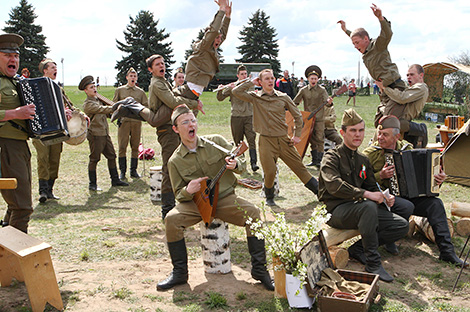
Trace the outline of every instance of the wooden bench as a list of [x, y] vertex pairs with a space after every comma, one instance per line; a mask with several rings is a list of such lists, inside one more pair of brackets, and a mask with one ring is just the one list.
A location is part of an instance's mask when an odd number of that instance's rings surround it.
[[13, 277], [20, 282], [25, 282], [33, 312], [43, 311], [47, 302], [59, 310], [63, 310], [63, 304], [49, 252], [50, 245], [28, 235], [11, 226], [0, 228], [0, 283], [2, 287], [10, 286]]
[[334, 228], [327, 226], [323, 229], [323, 233], [332, 260], [336, 268], [342, 269], [346, 267], [348, 262], [349, 257], [349, 253], [343, 248], [337, 246], [345, 241], [360, 235], [359, 230], [347, 230]]

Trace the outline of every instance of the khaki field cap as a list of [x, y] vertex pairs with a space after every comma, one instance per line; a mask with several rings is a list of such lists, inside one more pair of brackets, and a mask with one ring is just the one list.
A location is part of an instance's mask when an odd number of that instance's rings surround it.
[[345, 126], [353, 126], [358, 124], [363, 121], [362, 117], [352, 108], [345, 110], [343, 116], [342, 121], [342, 125]]
[[322, 75], [322, 72], [320, 68], [319, 67], [315, 65], [310, 65], [305, 71], [305, 77], [309, 78], [308, 77], [313, 74], [317, 76], [319, 79]]
[[190, 113], [191, 111], [187, 105], [183, 104], [178, 106], [173, 110], [171, 117], [172, 124], [175, 125], [176, 121], [176, 120], [179, 116], [183, 114]]
[[137, 73], [135, 69], [133, 67], [129, 68], [129, 69], [126, 74], [126, 76], [130, 74], [131, 73]]
[[0, 52], [9, 53], [18, 53], [19, 55], [19, 46], [21, 46], [22, 45], [24, 41], [23, 37], [17, 34], [4, 34], [0, 35]]
[[57, 65], [57, 63], [51, 59], [49, 58], [47, 58], [43, 60], [39, 63], [38, 69], [39, 68], [40, 73], [43, 73], [44, 67], [45, 67], [47, 63], [55, 63], [53, 64]]
[[90, 84], [94, 83], [94, 79], [93, 76], [89, 75], [87, 76], [85, 76], [80, 82], [78, 88], [80, 90], [85, 90], [86, 87]]
[[377, 129], [381, 130], [384, 129], [392, 128], [396, 128], [400, 129], [400, 122], [398, 118], [392, 115], [387, 115], [389, 116], [384, 116], [379, 120]]

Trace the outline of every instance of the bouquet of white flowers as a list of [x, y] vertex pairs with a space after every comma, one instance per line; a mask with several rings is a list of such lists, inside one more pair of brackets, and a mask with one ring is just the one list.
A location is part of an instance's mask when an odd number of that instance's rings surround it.
[[[279, 259], [280, 264], [274, 266], [274, 271], [283, 270], [297, 277], [301, 282], [301, 287], [306, 284], [307, 270], [307, 265], [301, 262], [299, 253], [302, 247], [313, 239], [319, 232], [324, 224], [329, 220], [331, 216], [326, 210], [324, 205], [322, 206], [317, 206], [313, 211], [311, 216], [301, 228], [294, 228], [286, 222], [284, 213], [277, 213], [271, 212], [274, 217], [274, 222], [270, 223], [264, 222], [260, 220], [255, 221], [248, 217], [247, 222], [255, 236], [259, 239], [264, 239], [266, 244], [267, 251], [271, 253], [272, 257]], [[264, 220], [266, 220], [266, 207], [262, 206], [261, 210], [264, 216]]]

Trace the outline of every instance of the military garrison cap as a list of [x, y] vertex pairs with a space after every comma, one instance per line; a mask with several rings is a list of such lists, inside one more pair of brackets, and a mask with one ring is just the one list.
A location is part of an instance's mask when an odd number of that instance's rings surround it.
[[19, 53], [19, 46], [21, 46], [22, 45], [24, 41], [23, 37], [17, 34], [3, 34], [1, 35], [0, 36], [0, 52], [9, 53]]
[[343, 116], [342, 121], [342, 125], [345, 126], [353, 126], [358, 124], [363, 121], [362, 117], [352, 108], [345, 110]]
[[172, 114], [171, 117], [172, 124], [174, 125], [176, 124], [176, 120], [179, 116], [183, 114], [190, 113], [191, 111], [187, 105], [185, 104], [181, 104], [174, 109]]
[[47, 59], [44, 59], [40, 62], [38, 67], [41, 74], [42, 72], [43, 74], [44, 67], [45, 67], [47, 63], [53, 63], [57, 65], [57, 63], [51, 59], [49, 58], [45, 58]]
[[311, 75], [313, 74], [317, 76], [319, 79], [322, 75], [322, 72], [320, 68], [319, 67], [315, 65], [310, 65], [305, 71], [305, 75], [307, 78]]
[[93, 76], [89, 75], [87, 76], [85, 76], [80, 82], [78, 88], [80, 90], [85, 90], [86, 87], [90, 84], [94, 83], [94, 79]]
[[132, 67], [130, 67], [126, 74], [126, 76], [130, 74], [131, 73], [137, 73], [135, 69]]
[[400, 122], [398, 118], [396, 116], [392, 115], [387, 115], [389, 116], [384, 116], [379, 120], [377, 129], [381, 130], [384, 129], [392, 128], [396, 128], [400, 129]]

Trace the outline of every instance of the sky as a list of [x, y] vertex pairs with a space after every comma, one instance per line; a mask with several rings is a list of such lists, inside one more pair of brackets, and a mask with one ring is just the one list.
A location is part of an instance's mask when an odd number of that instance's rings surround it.
[[[123, 32], [130, 21], [130, 17], [135, 18], [140, 10], [149, 10], [159, 22], [157, 27], [170, 34], [168, 41], [172, 42], [174, 69], [184, 60], [184, 53], [200, 30], [209, 25], [219, 6], [212, 0], [142, 0], [134, 1], [112, 0], [29, 0], [38, 16], [34, 23], [42, 26], [50, 51], [47, 56], [58, 62], [58, 80], [68, 85], [78, 85], [81, 78], [87, 75], [100, 76], [100, 85], [113, 85], [116, 80], [115, 63], [125, 55], [116, 48], [116, 40], [125, 41]], [[238, 38], [242, 29], [256, 10], [261, 9], [270, 17], [269, 24], [276, 29], [281, 67], [298, 76], [302, 76], [308, 65], [319, 65], [327, 79], [368, 78], [368, 73], [361, 60], [361, 55], [353, 46], [350, 40], [341, 30], [337, 21], [343, 19], [349, 29], [364, 27], [374, 39], [380, 32], [380, 25], [370, 8], [371, 2], [360, 0], [353, 1], [347, 0], [326, 1], [322, 0], [268, 0], [233, 0], [232, 17], [227, 39], [221, 46], [225, 63], [232, 63], [241, 56], [236, 48], [242, 44]], [[416, 63], [422, 64], [446, 61], [470, 50], [470, 0], [453, 0], [447, 1], [435, 0], [421, 1], [395, 0], [376, 3], [382, 10], [385, 17], [392, 23], [393, 37], [389, 45], [392, 61], [396, 63], [404, 79], [409, 65]], [[0, 28], [4, 27], [12, 8], [19, 5], [19, 0], [0, 0]]]

